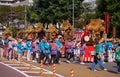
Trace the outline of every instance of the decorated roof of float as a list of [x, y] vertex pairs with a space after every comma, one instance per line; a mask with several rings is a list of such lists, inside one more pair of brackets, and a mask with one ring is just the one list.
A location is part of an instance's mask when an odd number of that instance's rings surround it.
[[61, 26], [61, 30], [63, 30], [64, 31], [69, 29], [70, 30], [74, 29], [74, 27], [70, 24], [69, 20], [65, 20]]
[[45, 32], [50, 33], [54, 33], [52, 32], [58, 33], [58, 29], [56, 29], [55, 25], [51, 24], [48, 29], [45, 30]]
[[100, 19], [91, 19], [90, 23], [87, 25], [86, 29], [92, 31], [104, 31], [105, 30], [104, 25], [103, 26], [104, 21]]
[[10, 34], [11, 36], [12, 33], [10, 29], [8, 28], [6, 28], [3, 33], [3, 35]]
[[38, 24], [37, 22], [37, 27], [35, 28], [35, 32], [41, 32], [43, 29], [43, 24], [39, 22]]
[[28, 26], [26, 30], [25, 29], [25, 33], [29, 33], [34, 32], [33, 26]]

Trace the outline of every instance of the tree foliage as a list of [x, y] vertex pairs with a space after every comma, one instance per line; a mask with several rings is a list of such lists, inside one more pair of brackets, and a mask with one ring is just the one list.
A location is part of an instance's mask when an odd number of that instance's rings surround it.
[[114, 26], [118, 27], [117, 28], [117, 34], [119, 34], [120, 32], [118, 29], [120, 29], [120, 24], [119, 26], [120, 22], [120, 10], [119, 12], [120, 6], [119, 7], [120, 3], [120, 0], [97, 0], [98, 5], [97, 12], [97, 16], [104, 19], [106, 11], [107, 12], [111, 13], [110, 14], [110, 27], [112, 28]]
[[[72, 8], [73, 4], [72, 0], [48, 0], [50, 1], [46, 0], [34, 0], [34, 2], [33, 6], [29, 8], [29, 16], [28, 18], [31, 23], [37, 22], [39, 21], [43, 23], [51, 23], [62, 22], [62, 20], [66, 20], [67, 19], [71, 21], [72, 21]], [[81, 6], [81, 2], [84, 0], [74, 0], [74, 5], [75, 11], [74, 9], [75, 13], [75, 17], [79, 17], [79, 16], [82, 12], [83, 10]]]
[[18, 30], [17, 27], [12, 26], [10, 27], [9, 27], [12, 33], [12, 36], [14, 37], [18, 36], [17, 35]]
[[7, 19], [8, 18], [8, 14], [10, 10], [10, 7], [6, 6], [0, 6], [0, 23], [1, 23]]
[[16, 18], [20, 20], [23, 20], [24, 18], [24, 7], [22, 6], [15, 7], [7, 6], [0, 6], [0, 23], [3, 23], [10, 20], [11, 16], [10, 18], [10, 13], [14, 13], [15, 15], [12, 19]]

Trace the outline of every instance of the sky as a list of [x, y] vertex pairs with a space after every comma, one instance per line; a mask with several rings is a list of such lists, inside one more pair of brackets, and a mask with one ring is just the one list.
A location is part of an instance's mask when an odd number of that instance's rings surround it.
[[95, 1], [97, 0], [84, 0], [84, 2], [90, 2]]

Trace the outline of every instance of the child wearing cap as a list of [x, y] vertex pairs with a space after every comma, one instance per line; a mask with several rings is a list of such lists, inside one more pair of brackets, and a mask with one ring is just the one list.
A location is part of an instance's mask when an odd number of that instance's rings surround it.
[[30, 61], [30, 57], [32, 52], [31, 53], [32, 48], [31, 43], [32, 38], [28, 38], [27, 42], [26, 40], [26, 44], [27, 56], [27, 61]]
[[22, 42], [22, 39], [18, 39], [17, 49], [18, 55], [18, 61], [20, 61], [20, 56], [23, 56], [21, 55], [23, 51], [23, 46], [21, 42]]
[[13, 39], [11, 36], [7, 39], [9, 40], [8, 45], [8, 59], [11, 60], [12, 58], [13, 46], [13, 41], [12, 43]]

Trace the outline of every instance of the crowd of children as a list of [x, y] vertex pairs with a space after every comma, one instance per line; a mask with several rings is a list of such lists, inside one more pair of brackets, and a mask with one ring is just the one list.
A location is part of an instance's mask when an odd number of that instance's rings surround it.
[[[84, 60], [85, 50], [87, 46], [86, 47], [86, 42], [79, 39], [68, 39], [63, 41], [63, 37], [59, 37], [55, 39], [51, 40], [50, 40], [44, 36], [44, 37], [40, 39], [38, 38], [33, 38], [35, 39], [28, 37], [30, 38], [24, 39], [9, 37], [6, 39], [4, 39], [0, 38], [0, 57], [2, 58], [6, 57], [9, 60], [13, 60], [13, 54], [15, 58], [19, 61], [21, 56], [26, 57], [26, 60], [29, 61], [30, 61], [30, 57], [32, 56], [32, 61], [40, 63], [42, 60], [43, 62], [43, 63], [48, 65], [56, 63], [60, 63], [61, 61], [61, 57], [62, 57], [66, 58], [66, 62], [69, 63], [73, 62], [77, 60], [81, 61], [80, 62], [80, 64], [84, 64]], [[111, 40], [107, 40], [105, 43], [104, 39], [102, 39], [98, 42], [96, 43], [95, 48], [96, 55], [95, 55], [93, 63], [91, 68], [93, 69], [91, 70], [95, 70], [95, 67], [98, 62], [101, 66], [101, 69], [104, 69], [104, 65], [103, 65], [105, 60], [108, 60], [108, 62], [112, 62], [116, 60], [117, 60], [118, 65], [119, 67], [118, 71], [120, 71], [120, 60], [116, 59], [116, 56], [118, 57], [119, 55], [115, 55], [115, 51], [119, 51], [118, 48], [118, 43], [116, 42], [112, 42]], [[99, 59], [98, 57], [99, 54]], [[74, 60], [71, 60], [72, 59]]]
[[[32, 56], [33, 62], [34, 62], [38, 61], [36, 62], [40, 63], [42, 59], [43, 61], [43, 63], [46, 64], [60, 63], [60, 61], [61, 55], [66, 58], [66, 62], [71, 63], [71, 61], [75, 61], [76, 59], [81, 61], [81, 64], [85, 64], [82, 62], [84, 61], [85, 47], [86, 47], [85, 43], [81, 42], [81, 40], [77, 39], [78, 40], [74, 39], [67, 39], [63, 44], [63, 38], [61, 37], [59, 37], [53, 40], [49, 40], [45, 37], [41, 38], [43, 39], [35, 38], [34, 39], [30, 38], [30, 37], [25, 40], [18, 38], [17, 39], [12, 37], [8, 37], [8, 38], [3, 40], [1, 37], [1, 41], [2, 39], [1, 50], [3, 47], [4, 51], [4, 53], [2, 49], [1, 51], [1, 58], [4, 57], [8, 58], [8, 60], [12, 60], [13, 58], [13, 53], [19, 62], [21, 54], [22, 56], [26, 57], [26, 60], [29, 61], [30, 61], [30, 57]], [[73, 60], [70, 59], [73, 58]], [[63, 47], [64, 44], [64, 49]]]

